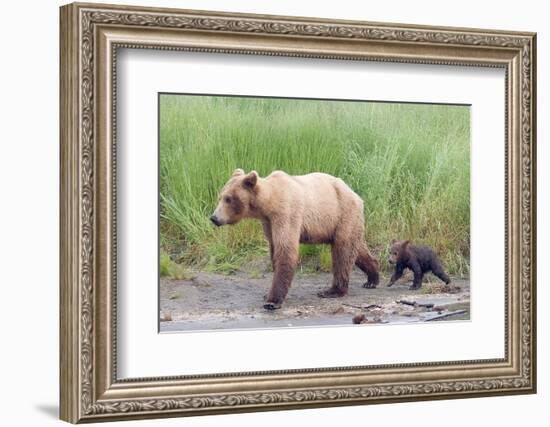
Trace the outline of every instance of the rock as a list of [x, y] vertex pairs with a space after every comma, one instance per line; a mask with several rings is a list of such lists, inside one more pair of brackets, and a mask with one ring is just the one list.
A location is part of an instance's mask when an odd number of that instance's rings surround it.
[[358, 324], [365, 323], [367, 320], [365, 315], [363, 314], [358, 314], [354, 316], [352, 320], [353, 324]]

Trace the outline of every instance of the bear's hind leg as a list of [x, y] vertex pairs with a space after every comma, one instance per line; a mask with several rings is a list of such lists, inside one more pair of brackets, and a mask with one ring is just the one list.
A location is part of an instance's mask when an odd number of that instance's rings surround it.
[[318, 296], [322, 298], [335, 298], [344, 296], [348, 293], [349, 280], [353, 265], [357, 257], [357, 251], [349, 241], [342, 240], [340, 241], [335, 241], [332, 246], [332, 261], [333, 281], [331, 287], [318, 293]]
[[441, 265], [438, 261], [434, 261], [436, 262], [432, 262], [432, 273], [439, 278], [446, 284], [449, 284], [451, 281], [448, 275], [446, 274]]
[[415, 262], [411, 264], [410, 263], [409, 267], [413, 272], [414, 273], [414, 277], [412, 285], [408, 288], [411, 290], [415, 290], [419, 289], [422, 285], [423, 278], [424, 274], [424, 272], [421, 267], [417, 262]]
[[375, 288], [379, 283], [379, 263], [377, 259], [371, 255], [369, 250], [365, 243], [362, 243], [359, 249], [357, 258], [354, 264], [359, 268], [365, 273], [366, 273], [368, 278], [367, 282], [363, 284], [363, 287], [368, 288]]

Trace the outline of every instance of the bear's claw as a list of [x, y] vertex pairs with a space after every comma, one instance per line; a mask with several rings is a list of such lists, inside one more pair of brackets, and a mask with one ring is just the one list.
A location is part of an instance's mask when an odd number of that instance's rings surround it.
[[365, 288], [369, 289], [373, 289], [377, 287], [377, 284], [372, 282], [365, 282], [362, 286]]
[[341, 297], [345, 295], [343, 292], [330, 288], [323, 291], [318, 292], [318, 297], [323, 298], [337, 298]]
[[281, 308], [281, 304], [280, 303], [268, 302], [263, 305], [264, 309], [269, 310], [273, 310]]

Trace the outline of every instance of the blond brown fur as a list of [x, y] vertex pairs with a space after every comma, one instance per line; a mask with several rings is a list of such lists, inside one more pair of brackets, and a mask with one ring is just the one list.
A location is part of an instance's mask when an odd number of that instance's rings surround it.
[[245, 174], [241, 169], [237, 169], [220, 193], [219, 202], [211, 220], [218, 225], [233, 224], [244, 218], [256, 218], [262, 222], [266, 238], [269, 244], [274, 273], [272, 286], [266, 298], [265, 308], [271, 309], [280, 307], [289, 289], [298, 259], [298, 251], [299, 243], [319, 244], [332, 244], [332, 261], [333, 279], [332, 286], [318, 295], [322, 297], [337, 297], [347, 294], [350, 274], [354, 263], [368, 275], [368, 281], [364, 287], [375, 287], [379, 280], [378, 274], [379, 266], [378, 262], [370, 253], [364, 239], [364, 226], [363, 203], [360, 197], [355, 193], [340, 179], [324, 173], [315, 173], [299, 176], [291, 176], [281, 171], [275, 171], [265, 178], [260, 178], [255, 171]]

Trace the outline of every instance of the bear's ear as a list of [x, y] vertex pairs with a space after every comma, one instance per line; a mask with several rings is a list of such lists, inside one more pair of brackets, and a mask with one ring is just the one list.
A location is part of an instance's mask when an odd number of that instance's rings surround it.
[[404, 242], [403, 240], [402, 247], [403, 249], [407, 247], [410, 243], [410, 240], [405, 240]]
[[257, 183], [258, 175], [256, 171], [252, 171], [246, 175], [243, 181], [243, 185], [247, 188], [249, 189], [253, 189]]
[[392, 239], [391, 241], [391, 245], [393, 245], [398, 241], [396, 239]]
[[232, 176], [234, 177], [237, 176], [244, 175], [244, 170], [239, 168], [235, 169]]

